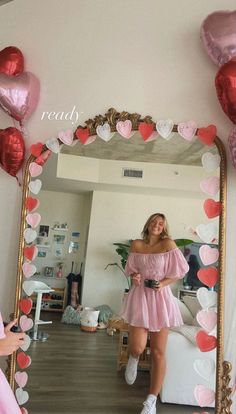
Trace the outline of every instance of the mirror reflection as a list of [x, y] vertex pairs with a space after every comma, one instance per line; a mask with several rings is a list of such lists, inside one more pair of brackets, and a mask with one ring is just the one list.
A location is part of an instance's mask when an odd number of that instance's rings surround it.
[[[219, 168], [203, 169], [202, 156], [207, 153], [214, 157], [218, 152], [216, 146], [206, 147], [197, 139], [187, 142], [175, 132], [169, 141], [159, 138], [144, 142], [137, 131], [128, 141], [116, 133], [108, 143], [97, 137], [90, 145], [81, 145], [79, 141], [72, 147], [63, 145], [58, 155], [52, 154], [43, 169], [41, 190], [39, 194], [41, 222], [36, 226], [38, 254], [34, 261], [37, 271], [30, 279], [29, 292], [34, 302], [33, 319], [38, 321], [30, 333], [32, 343], [28, 353], [33, 357], [29, 372], [28, 390], [30, 397], [28, 408], [31, 413], [89, 413], [93, 412], [114, 413], [155, 413], [155, 404], [159, 413], [190, 413], [201, 410], [199, 403], [210, 413], [214, 412], [214, 402], [208, 390], [215, 391], [216, 349], [200, 351], [195, 335], [201, 330], [208, 311], [212, 311], [213, 319], [216, 314], [216, 299], [217, 285], [208, 287], [203, 277], [199, 278], [198, 271], [211, 265], [217, 267], [217, 254], [219, 227], [218, 217], [211, 219], [211, 228], [207, 227], [208, 220], [202, 206], [206, 197], [199, 184], [213, 178], [219, 181]], [[159, 215], [147, 225], [148, 236], [142, 240], [141, 233], [149, 216], [157, 212], [164, 214], [170, 227], [164, 238], [160, 236], [166, 228], [165, 218]], [[143, 296], [150, 307], [155, 329], [145, 325], [134, 313], [147, 317], [149, 310], [143, 309]], [[154, 279], [165, 285], [155, 289], [144, 287], [144, 279]], [[154, 309], [152, 298], [158, 294], [164, 298]], [[216, 320], [207, 330], [209, 335], [216, 336]], [[134, 305], [130, 306], [133, 293], [139, 291], [142, 284], [142, 296], [136, 296]], [[171, 268], [164, 256], [179, 255], [173, 258]], [[128, 373], [126, 368], [130, 350], [133, 354]], [[143, 402], [149, 394], [158, 394], [157, 401], [151, 396], [143, 407]], [[124, 382], [133, 383], [137, 364], [138, 375], [132, 388]], [[131, 332], [129, 323], [141, 329]], [[213, 197], [218, 201], [219, 195], [217, 189]], [[165, 320], [157, 326], [161, 314]], [[163, 259], [161, 263], [154, 262], [157, 257]], [[170, 322], [166, 327], [165, 315]], [[154, 365], [155, 352], [158, 356]]]

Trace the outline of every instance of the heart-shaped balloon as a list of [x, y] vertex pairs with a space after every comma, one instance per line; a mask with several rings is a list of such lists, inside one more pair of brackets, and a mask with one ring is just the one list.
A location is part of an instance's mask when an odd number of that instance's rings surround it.
[[215, 336], [209, 335], [204, 331], [198, 331], [196, 335], [196, 342], [201, 352], [208, 352], [216, 348], [217, 344], [217, 339]]
[[38, 213], [28, 213], [26, 217], [26, 221], [32, 228], [36, 228], [39, 224], [41, 220], [41, 215]]
[[105, 124], [97, 126], [96, 131], [97, 135], [106, 142], [110, 141], [112, 138], [114, 134], [114, 131], [112, 134], [110, 126], [108, 123], [105, 123]]
[[18, 371], [15, 374], [15, 380], [17, 384], [20, 388], [24, 388], [27, 383], [28, 379], [28, 374], [26, 372], [22, 372]]
[[34, 230], [30, 228], [28, 228], [24, 230], [24, 237], [27, 244], [29, 244], [33, 242], [36, 238], [37, 236], [37, 232]]
[[198, 270], [197, 275], [198, 279], [207, 286], [210, 287], [214, 287], [217, 282], [218, 278], [218, 272], [217, 268], [213, 267], [209, 267], [207, 268], [203, 268]]
[[205, 179], [200, 182], [200, 187], [203, 192], [212, 196], [216, 195], [218, 193], [220, 185], [220, 181], [219, 177], [213, 176], [215, 177], [210, 177]]
[[47, 140], [46, 143], [46, 147], [54, 153], [59, 153], [60, 149], [60, 145], [58, 139], [54, 138], [54, 139]]
[[121, 136], [127, 139], [128, 139], [135, 133], [133, 132], [132, 131], [132, 122], [129, 120], [125, 120], [127, 121], [118, 121], [116, 125], [116, 129]]
[[25, 391], [21, 388], [17, 388], [15, 392], [16, 398], [19, 405], [23, 405], [24, 404], [28, 401], [29, 397], [29, 395], [27, 391]]
[[33, 304], [33, 303], [32, 299], [28, 298], [24, 298], [19, 301], [19, 307], [20, 309], [23, 313], [28, 315], [31, 311]]
[[71, 145], [73, 141], [73, 135], [74, 135], [72, 130], [71, 129], [67, 129], [69, 130], [61, 131], [58, 133], [58, 137], [62, 143], [66, 144], [67, 145]]
[[181, 136], [188, 141], [191, 141], [195, 135], [195, 134], [197, 130], [197, 125], [195, 121], [189, 121], [185, 123], [179, 123], [177, 129], [180, 136]]
[[32, 193], [36, 195], [40, 192], [42, 185], [42, 181], [38, 179], [35, 180], [30, 182], [29, 185], [29, 189]]
[[31, 154], [35, 156], [36, 157], [37, 157], [42, 153], [43, 147], [44, 146], [43, 143], [39, 142], [35, 144], [33, 144], [30, 146], [30, 150]]
[[173, 121], [169, 119], [165, 120], [159, 120], [156, 124], [156, 129], [158, 133], [159, 133], [161, 137], [167, 140], [171, 139], [172, 135], [172, 133], [171, 135], [174, 125]]
[[0, 73], [3, 73], [10, 76], [15, 76], [21, 74], [24, 70], [24, 58], [22, 53], [18, 48], [13, 46], [9, 46], [0, 51]]
[[223, 110], [230, 120], [236, 125], [236, 57], [220, 68], [216, 76], [215, 81], [217, 96]]
[[33, 327], [33, 321], [32, 319], [27, 317], [26, 315], [22, 315], [20, 318], [20, 326], [23, 332], [25, 332], [29, 330]]
[[203, 385], [196, 385], [194, 389], [194, 395], [199, 406], [202, 407], [208, 407], [212, 405], [214, 403], [215, 399], [215, 392], [211, 389], [208, 388]]
[[85, 144], [89, 138], [89, 129], [87, 128], [81, 128], [79, 126], [76, 130], [75, 134], [78, 139], [79, 139], [82, 144]]
[[32, 246], [28, 247], [25, 247], [24, 250], [24, 257], [30, 261], [33, 261], [36, 257], [38, 253], [38, 250], [36, 246]]
[[222, 210], [222, 206], [221, 202], [218, 202], [212, 199], [206, 199], [204, 203], [204, 210], [208, 218], [212, 218], [216, 217], [220, 215]]
[[197, 289], [197, 298], [202, 308], [205, 309], [211, 308], [216, 306], [217, 304], [217, 292], [208, 290], [208, 289], [204, 287]]
[[22, 351], [26, 352], [28, 349], [31, 343], [31, 338], [27, 335], [25, 335], [24, 339], [24, 343], [19, 347], [23, 350]]
[[17, 361], [18, 365], [20, 368], [21, 369], [25, 369], [29, 367], [31, 363], [31, 359], [29, 355], [27, 355], [23, 352], [19, 352], [17, 355]]
[[195, 371], [203, 378], [208, 381], [212, 378], [215, 372], [215, 361], [212, 359], [196, 359], [193, 364], [194, 368]]
[[236, 126], [230, 133], [230, 134], [228, 138], [228, 142], [229, 150], [233, 167], [236, 168]]
[[41, 175], [42, 171], [42, 166], [41, 166], [38, 164], [34, 162], [31, 162], [29, 166], [29, 170], [31, 177], [36, 177], [40, 175]]
[[217, 323], [217, 313], [213, 310], [202, 310], [197, 313], [196, 318], [199, 324], [205, 331], [210, 332], [214, 329]]
[[139, 122], [139, 126], [138, 128], [141, 135], [144, 141], [146, 141], [150, 138], [153, 133], [154, 129], [154, 124], [152, 123], [141, 122], [140, 124]]
[[210, 223], [206, 224], [201, 224], [196, 227], [196, 232], [197, 234], [200, 238], [202, 240], [206, 243], [210, 243], [215, 240], [218, 236], [218, 229], [216, 224], [214, 223]]
[[35, 274], [37, 269], [35, 265], [31, 264], [32, 263], [25, 262], [22, 266], [24, 276], [27, 278], [29, 278]]
[[218, 262], [217, 261], [219, 257], [219, 251], [217, 248], [213, 248], [207, 245], [202, 245], [199, 249], [199, 255], [203, 265], [207, 266], [216, 262]]
[[202, 154], [202, 163], [203, 167], [207, 172], [211, 172], [215, 170], [219, 167], [221, 159], [219, 155], [220, 154], [213, 154], [209, 152]]
[[214, 141], [216, 137], [216, 131], [217, 133], [216, 126], [214, 125], [210, 125], [204, 128], [199, 128], [197, 131], [197, 135], [200, 141], [204, 144], [209, 146], [213, 145]]
[[230, 60], [234, 56], [236, 56], [236, 11], [217, 11], [210, 14], [206, 18], [203, 22], [201, 28], [201, 37], [204, 46], [208, 55], [212, 60], [216, 64], [220, 66], [224, 64]]
[[39, 200], [35, 198], [29, 197], [27, 197], [26, 200], [25, 204], [26, 208], [29, 212], [32, 212], [38, 208], [40, 204]]
[[9, 76], [4, 74], [0, 74], [0, 105], [4, 111], [18, 121], [27, 120], [35, 110], [38, 103], [40, 86], [37, 78], [32, 73], [28, 72], [24, 72], [16, 77]]
[[17, 172], [19, 171], [23, 164], [25, 155], [25, 145], [23, 137], [18, 129], [13, 127], [9, 127], [0, 131], [0, 163], [3, 169], [12, 176], [16, 177]]

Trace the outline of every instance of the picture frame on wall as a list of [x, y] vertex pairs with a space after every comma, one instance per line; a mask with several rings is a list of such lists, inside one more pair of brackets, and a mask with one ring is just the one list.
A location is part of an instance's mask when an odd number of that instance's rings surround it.
[[48, 237], [49, 235], [49, 225], [40, 225], [39, 228], [39, 232], [38, 236], [43, 237]]
[[52, 267], [46, 266], [44, 269], [44, 276], [47, 277], [53, 277], [54, 275], [54, 268]]

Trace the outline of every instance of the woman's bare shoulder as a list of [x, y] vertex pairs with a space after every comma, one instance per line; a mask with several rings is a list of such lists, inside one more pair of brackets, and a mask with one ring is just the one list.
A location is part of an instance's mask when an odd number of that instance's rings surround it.
[[139, 252], [142, 247], [144, 242], [142, 241], [144, 240], [138, 239], [134, 240], [133, 240], [131, 244], [130, 252]]
[[173, 240], [169, 238], [166, 238], [162, 240], [162, 244], [164, 249], [167, 251], [173, 250], [173, 249], [177, 248], [177, 246], [174, 240]]

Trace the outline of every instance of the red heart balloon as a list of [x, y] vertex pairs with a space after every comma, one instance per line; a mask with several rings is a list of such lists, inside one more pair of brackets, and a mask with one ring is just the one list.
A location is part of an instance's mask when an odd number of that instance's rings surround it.
[[18, 48], [13, 46], [9, 46], [0, 51], [0, 73], [3, 73], [10, 76], [15, 76], [21, 74], [24, 70], [24, 58], [22, 53]]
[[31, 359], [30, 356], [29, 356], [23, 352], [21, 352], [17, 354], [17, 361], [18, 365], [20, 368], [21, 369], [25, 369], [29, 367], [31, 363]]
[[215, 200], [211, 199], [206, 199], [204, 203], [204, 210], [208, 218], [212, 218], [216, 217], [220, 215], [222, 210], [222, 206], [221, 202], [216, 202]]
[[6, 172], [15, 177], [17, 173], [23, 165], [25, 153], [25, 145], [23, 137], [18, 129], [13, 127], [9, 127], [0, 131], [0, 163], [2, 167]]
[[215, 125], [210, 125], [205, 128], [199, 128], [197, 131], [197, 135], [200, 141], [204, 143], [203, 144], [210, 146], [212, 145], [215, 139], [217, 130]]
[[197, 275], [198, 279], [207, 286], [209, 287], [213, 287], [217, 283], [218, 277], [218, 272], [217, 268], [213, 267], [207, 267], [209, 268], [205, 268], [198, 270]]
[[35, 156], [36, 157], [38, 157], [41, 153], [44, 145], [42, 144], [44, 143], [39, 142], [35, 144], [33, 144], [30, 146], [30, 150], [31, 154]]
[[236, 59], [232, 59], [220, 68], [216, 76], [215, 83], [217, 95], [222, 108], [225, 113], [234, 124], [236, 124]]
[[31, 212], [35, 210], [39, 207], [40, 203], [38, 199], [30, 197], [27, 197], [26, 199], [25, 206], [28, 211]]
[[89, 137], [89, 132], [88, 128], [77, 128], [77, 130], [75, 132], [76, 137], [79, 139], [82, 144], [85, 144], [87, 140]]
[[35, 159], [35, 162], [40, 165], [43, 166], [48, 159], [52, 152], [53, 151], [47, 150], [40, 155], [40, 156]]
[[154, 130], [154, 124], [150, 124], [143, 122], [141, 122], [138, 128], [141, 135], [145, 142], [149, 137], [150, 137]]
[[37, 255], [38, 251], [37, 247], [33, 245], [34, 246], [26, 247], [24, 249], [24, 257], [26, 258], [30, 261], [34, 260]]
[[22, 312], [27, 315], [29, 314], [32, 308], [33, 304], [33, 303], [32, 299], [28, 298], [27, 299], [23, 299], [19, 301], [19, 307]]
[[211, 335], [209, 335], [204, 331], [199, 331], [196, 336], [196, 339], [197, 345], [201, 351], [202, 352], [208, 352], [216, 348], [217, 344], [217, 338]]

